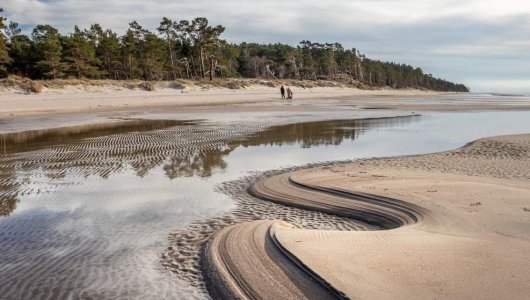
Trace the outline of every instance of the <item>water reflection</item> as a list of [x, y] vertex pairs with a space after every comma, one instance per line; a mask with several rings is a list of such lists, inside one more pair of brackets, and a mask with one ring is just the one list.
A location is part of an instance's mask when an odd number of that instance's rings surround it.
[[[310, 122], [288, 125], [281, 119], [275, 124], [264, 122], [191, 123], [145, 131], [107, 131], [57, 142], [52, 139], [32, 148], [19, 148], [0, 155], [0, 256], [0, 298], [19, 299], [91, 298], [96, 299], [204, 299], [204, 294], [187, 283], [161, 270], [160, 255], [167, 246], [168, 233], [184, 228], [195, 221], [219, 216], [234, 208], [234, 202], [228, 195], [217, 191], [215, 185], [257, 172], [327, 160], [338, 160], [365, 157], [412, 154], [446, 150], [460, 146], [473, 139], [488, 135], [513, 133], [528, 131], [529, 113], [506, 112], [473, 114], [438, 114], [434, 116], [351, 121]], [[299, 117], [305, 121], [312, 116]]]
[[175, 126], [183, 126], [195, 124], [197, 122], [191, 121], [165, 120], [124, 119], [120, 119], [113, 122], [65, 127], [26, 131], [0, 134], [0, 153], [7, 154], [7, 153], [33, 150], [51, 146], [57, 144], [64, 144], [73, 143], [86, 138], [101, 136], [105, 135], [137, 131], [150, 131]]
[[152, 124], [139, 122], [131, 127], [102, 128], [59, 134], [56, 139], [50, 133], [9, 138], [18, 143], [0, 157], [0, 274], [8, 276], [0, 276], [0, 295], [12, 299], [71, 298], [183, 299], [204, 298], [204, 291], [162, 271], [159, 257], [166, 245], [168, 233], [178, 228], [182, 228], [198, 219], [210, 218], [233, 208], [235, 203], [228, 196], [215, 190], [216, 183], [236, 178], [247, 172], [258, 170], [255, 163], [240, 156], [237, 149], [249, 150], [254, 149], [262, 161], [271, 156], [269, 145], [289, 145], [298, 149], [326, 145], [338, 145], [345, 141], [352, 141], [370, 129], [397, 125], [413, 121], [418, 118], [395, 118], [382, 120], [313, 122], [288, 125], [261, 123], [177, 123], [156, 121]]
[[234, 148], [230, 147], [226, 149], [213, 149], [187, 155], [182, 155], [184, 156], [170, 158], [168, 162], [163, 166], [166, 176], [171, 179], [174, 179], [178, 177], [192, 177], [190, 176], [208, 177], [212, 175], [215, 170], [222, 170], [226, 168], [227, 164], [223, 159], [223, 157], [229, 154]]
[[[208, 177], [217, 171], [227, 169], [227, 163], [223, 159], [239, 146], [298, 144], [303, 148], [321, 145], [338, 145], [347, 140], [353, 140], [370, 128], [399, 125], [417, 120], [417, 116], [406, 117], [354, 120], [320, 121], [273, 126], [268, 128], [263, 124], [256, 124], [249, 126], [229, 125], [228, 131], [220, 125], [204, 124], [198, 125], [193, 122], [162, 120], [137, 120], [125, 122], [11, 134], [1, 136], [7, 153], [0, 156], [0, 216], [6, 216], [15, 210], [18, 201], [17, 194], [37, 194], [56, 189], [58, 185], [73, 184], [79, 183], [79, 176], [74, 177], [78, 180], [73, 182], [63, 180], [73, 174], [83, 177], [96, 176], [106, 179], [112, 175], [124, 172], [130, 168], [140, 177], [146, 177], [152, 169], [161, 166], [166, 176], [170, 179], [195, 176]], [[41, 181], [41, 187], [35, 187], [34, 181]]]
[[419, 120], [420, 116], [410, 116], [406, 117], [400, 117], [353, 120], [343, 120], [321, 121], [300, 123], [277, 126], [255, 133], [240, 143], [241, 145], [246, 146], [272, 145], [281, 146], [285, 144], [298, 144], [303, 148], [309, 148], [313, 146], [326, 145], [339, 145], [346, 140], [355, 140], [359, 135], [363, 134], [366, 130], [378, 127], [391, 127], [401, 125]]

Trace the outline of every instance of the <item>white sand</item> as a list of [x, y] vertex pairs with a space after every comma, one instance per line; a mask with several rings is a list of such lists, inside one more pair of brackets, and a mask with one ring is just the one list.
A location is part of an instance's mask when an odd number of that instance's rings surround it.
[[[183, 89], [178, 89], [159, 84], [154, 91], [146, 91], [138, 89], [129, 89], [111, 82], [107, 84], [104, 81], [102, 85], [66, 85], [59, 88], [44, 88], [40, 94], [27, 94], [18, 89], [8, 88], [0, 88], [0, 118], [55, 114], [59, 113], [68, 114], [83, 112], [93, 112], [113, 110], [127, 110], [145, 108], [154, 108], [255, 103], [267, 103], [281, 101], [278, 87], [271, 87], [260, 84], [251, 84], [241, 89], [231, 89], [219, 87], [204, 87], [189, 82], [185, 84]], [[471, 100], [461, 101], [461, 98], [470, 97], [471, 94], [439, 93], [435, 92], [414, 90], [394, 90], [390, 89], [372, 90], [361, 90], [349, 87], [321, 87], [317, 86], [311, 88], [293, 87], [294, 95], [294, 101], [305, 100], [327, 100], [340, 101], [344, 104], [370, 108], [382, 108], [412, 110], [454, 110], [477, 109], [530, 109], [530, 101], [526, 98], [518, 98], [513, 101], [501, 97], [496, 101], [491, 101], [490, 96], [485, 103], [482, 96], [471, 96]]]
[[462, 149], [445, 153], [371, 161], [295, 172], [291, 177], [298, 181], [319, 186], [340, 188], [397, 198], [426, 208], [428, 212], [421, 222], [391, 230], [364, 232], [317, 231], [279, 226], [275, 234], [280, 243], [312, 270], [353, 299], [527, 299], [530, 291], [530, 135], [514, 135], [480, 140]]
[[[13, 116], [41, 115], [53, 113], [65, 113], [97, 111], [115, 109], [127, 109], [148, 107], [214, 105], [268, 102], [280, 100], [279, 89], [259, 85], [255, 85], [242, 89], [212, 88], [206, 89], [192, 85], [183, 89], [163, 88], [152, 91], [133, 90], [108, 87], [90, 87], [68, 86], [61, 89], [46, 90], [39, 94], [26, 94], [5, 90], [0, 93], [0, 117]], [[350, 88], [330, 87], [317, 87], [308, 89], [294, 88], [295, 100], [336, 98], [354, 95], [379, 94], [383, 91], [364, 91]], [[428, 92], [410, 91], [394, 92], [405, 95], [420, 93], [424, 95]]]

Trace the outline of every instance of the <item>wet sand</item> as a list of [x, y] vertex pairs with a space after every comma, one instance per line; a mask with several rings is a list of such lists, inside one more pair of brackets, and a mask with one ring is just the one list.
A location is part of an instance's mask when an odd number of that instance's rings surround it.
[[[231, 167], [229, 161], [241, 148], [252, 147], [260, 149], [262, 145], [298, 144], [312, 146], [347, 143], [381, 127], [392, 127], [417, 121], [418, 117], [389, 118], [365, 120], [325, 121], [327, 117], [304, 117], [234, 122], [188, 122], [169, 120], [135, 120], [90, 126], [2, 135], [10, 145], [0, 151], [0, 262], [0, 273], [9, 275], [0, 277], [0, 294], [10, 299], [57, 298], [80, 297], [114, 299], [126, 298], [131, 299], [204, 299], [208, 296], [202, 285], [197, 260], [200, 245], [213, 231], [238, 222], [255, 220], [267, 216], [272, 219], [281, 218], [300, 224], [303, 228], [352, 230], [366, 226], [356, 221], [325, 214], [281, 206], [242, 194], [248, 184], [228, 183], [221, 189], [237, 192], [238, 209], [222, 215], [234, 207], [228, 196], [214, 191], [215, 183], [238, 179], [243, 171], [255, 169]], [[221, 216], [204, 224], [197, 221], [217, 216]], [[167, 249], [169, 236], [174, 243], [172, 249]], [[193, 222], [191, 233], [183, 230]], [[166, 259], [160, 261], [163, 252], [167, 252]]]
[[[287, 276], [286, 286], [295, 285], [302, 293], [293, 288], [285, 294], [295, 298], [309, 298], [304, 293], [313, 293], [316, 285], [321, 287], [320, 292], [329, 292], [355, 299], [391, 298], [496, 299], [506, 297], [513, 299], [525, 299], [530, 291], [530, 186], [530, 134], [481, 139], [454, 151], [426, 155], [372, 160], [313, 168], [272, 176], [253, 185], [250, 193], [265, 199], [312, 210], [327, 212], [357, 219], [387, 230], [355, 231], [317, 230], [301, 229], [282, 221], [252, 223], [221, 231], [211, 238], [204, 255], [204, 266], [208, 280], [237, 297], [260, 297], [268, 299], [276, 298], [275, 284], [259, 278], [274, 276], [276, 272], [270, 267], [257, 270], [246, 263], [234, 263], [234, 259], [242, 254], [243, 249], [258, 258], [263, 250], [275, 246], [285, 255], [279, 265], [287, 275], [297, 270], [305, 270], [300, 277]], [[272, 255], [260, 260], [267, 265], [276, 261], [276, 256]], [[255, 244], [251, 247], [245, 246], [251, 240], [264, 240], [266, 244]], [[314, 280], [310, 286], [303, 283], [308, 280]], [[242, 230], [257, 227], [261, 230]]]
[[[211, 100], [236, 99], [234, 103], [214, 106], [195, 106], [209, 102], [177, 103], [158, 103], [164, 99], [173, 99], [174, 92], [168, 92], [157, 100], [156, 93], [134, 91], [137, 105], [113, 106], [113, 99], [129, 96], [112, 93], [107, 99], [98, 93], [81, 93], [79, 99], [84, 106], [84, 96], [108, 103], [108, 107], [30, 111], [21, 115], [35, 115], [40, 117], [19, 117], [18, 113], [0, 120], [0, 131], [24, 144], [29, 137], [37, 147], [6, 149], [6, 143], [0, 144], [7, 155], [0, 160], [0, 183], [8, 204], [3, 214], [9, 216], [19, 204], [27, 203], [27, 199], [18, 202], [22, 194], [37, 198], [50, 192], [49, 200], [72, 196], [70, 191], [55, 197], [52, 192], [64, 186], [77, 186], [90, 177], [113, 178], [131, 171], [141, 179], [158, 170], [171, 180], [181, 177], [206, 177], [226, 168], [225, 157], [240, 146], [300, 143], [304, 148], [319, 144], [334, 145], [345, 139], [353, 139], [365, 129], [350, 130], [355, 127], [370, 127], [363, 121], [352, 124], [337, 125], [333, 135], [326, 131], [316, 134], [318, 126], [281, 126], [289, 123], [344, 118], [387, 117], [399, 115], [416, 115], [412, 108], [439, 110], [481, 110], [486, 108], [525, 109], [528, 99], [519, 97], [497, 98], [488, 102], [483, 95], [425, 94], [407, 91], [397, 94], [392, 91], [361, 91], [352, 98], [351, 89], [346, 96], [329, 92], [334, 88], [327, 88], [323, 94], [310, 95], [316, 90], [308, 90], [307, 98], [298, 97], [290, 104], [276, 99], [276, 91], [265, 92], [260, 90], [245, 94], [244, 90], [236, 91], [209, 91]], [[164, 251], [166, 244], [160, 245], [156, 253], [141, 254], [136, 248], [126, 257], [119, 253], [112, 257], [113, 261], [130, 260], [122, 266], [116, 262], [103, 272], [94, 267], [94, 262], [107, 266], [108, 256], [101, 256], [98, 252], [102, 247], [126, 240], [133, 244], [153, 236], [153, 227], [142, 227], [140, 238], [136, 235], [128, 236], [129, 227], [115, 226], [102, 230], [103, 243], [97, 244], [89, 240], [75, 241], [75, 249], [59, 263], [37, 254], [39, 269], [35, 270], [22, 255], [14, 256], [21, 251], [4, 252], [15, 262], [10, 268], [13, 276], [3, 279], [5, 290], [13, 295], [34, 293], [62, 295], [76, 294], [81, 290], [86, 295], [110, 298], [119, 295], [146, 297], [177, 297], [175, 293], [202, 298], [204, 284], [198, 263], [200, 246], [216, 231], [231, 225], [262, 219], [287, 221], [291, 225], [264, 223], [252, 230], [225, 230], [235, 237], [263, 234], [265, 225], [276, 230], [268, 230], [270, 238], [279, 247], [284, 232], [295, 232], [289, 226], [326, 232], [371, 230], [410, 224], [414, 219], [402, 211], [396, 214], [391, 210], [379, 215], [375, 221], [365, 218], [370, 224], [357, 220], [363, 217], [357, 212], [336, 216], [338, 210], [322, 213], [320, 207], [304, 209], [256, 199], [244, 191], [249, 184], [264, 178], [260, 176], [249, 176], [242, 181], [227, 183], [220, 188], [236, 201], [236, 209], [224, 214], [229, 207], [223, 209], [220, 217], [192, 223], [184, 229], [179, 220], [171, 220], [164, 231], [163, 242], [168, 232], [171, 246]], [[70, 246], [72, 234], [61, 236], [46, 236], [37, 225], [27, 237], [16, 232], [27, 220], [4, 227], [19, 239], [4, 244], [6, 249], [29, 248], [22, 242], [44, 238], [54, 243], [44, 244], [45, 249]], [[344, 290], [327, 284], [333, 280], [313, 271], [293, 285], [293, 298], [315, 293], [338, 295]], [[307, 264], [292, 255], [280, 268], [287, 278], [298, 277], [300, 267]], [[161, 267], [157, 259], [163, 250], [162, 265], [178, 277], [158, 277], [148, 266], [155, 260], [156, 268]], [[123, 134], [110, 133], [92, 137], [82, 133], [95, 124], [103, 132], [123, 127]], [[65, 132], [64, 140], [58, 143], [41, 142], [40, 137], [61, 132], [72, 126], [80, 126]], [[137, 128], [127, 119], [143, 117], [161, 120], [155, 129], [140, 123]], [[169, 127], [175, 120], [208, 120], [200, 126], [184, 126], [179, 130]], [[134, 186], [154, 185], [146, 194], [130, 195], [148, 199], [157, 193], [154, 181], [137, 181]], [[77, 94], [61, 94], [56, 104], [69, 106]], [[19, 183], [16, 179], [34, 172], [36, 183]], [[118, 289], [109, 274], [127, 274]], [[53, 108], [55, 95], [20, 95], [20, 97], [49, 97]], [[250, 250], [260, 257], [273, 251], [263, 252], [261, 246]], [[314, 282], [309, 290], [297, 288], [300, 283]], [[215, 272], [206, 279], [211, 284], [219, 281]], [[338, 158], [323, 155], [312, 161], [332, 160]], [[84, 261], [75, 256], [83, 251], [93, 251], [92, 255], [83, 254]], [[220, 243], [227, 249], [235, 249], [232, 243]], [[179, 185], [180, 178], [170, 185], [183, 188], [186, 183]], [[115, 198], [128, 191], [122, 191], [104, 201]], [[91, 186], [87, 201], [94, 199]], [[371, 204], [367, 217], [376, 212]], [[134, 228], [142, 222], [132, 218]], [[281, 137], [294, 129], [293, 136]], [[276, 261], [280, 252], [275, 252], [272, 262]], [[198, 100], [204, 91], [196, 91]], [[116, 188], [124, 183], [116, 180]], [[173, 196], [178, 197], [182, 191], [177, 191]], [[34, 243], [36, 249], [43, 243]], [[173, 213], [168, 207], [164, 212]], [[213, 198], [207, 192], [205, 198]], [[212, 247], [212, 255], [218, 247]], [[283, 246], [284, 256], [288, 248]], [[232, 93], [240, 95], [233, 99]], [[80, 210], [79, 217], [86, 213]], [[325, 291], [316, 291], [324, 286]], [[143, 210], [139, 215], [146, 216]]]

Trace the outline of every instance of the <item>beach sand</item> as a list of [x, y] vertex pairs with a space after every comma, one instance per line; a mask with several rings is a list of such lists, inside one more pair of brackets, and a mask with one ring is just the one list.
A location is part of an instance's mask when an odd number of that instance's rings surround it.
[[[193, 112], [197, 106], [213, 106], [208, 109], [218, 112], [235, 110], [233, 107], [222, 107], [227, 105], [260, 104], [255, 110], [271, 110], [271, 104], [280, 101], [279, 82], [263, 84], [248, 80], [238, 80], [246, 83], [238, 89], [190, 82], [179, 83], [178, 89], [167, 83], [159, 83], [154, 91], [127, 88], [118, 82], [99, 82], [71, 85], [64, 83], [55, 88], [45, 88], [38, 94], [29, 94], [19, 89], [0, 87], [0, 119], [5, 118], [66, 114], [137, 110], [157, 108], [162, 109], [179, 109], [187, 106], [186, 111]], [[525, 97], [516, 96], [495, 97], [469, 94], [447, 93], [407, 89], [402, 90], [390, 89], [364, 90], [341, 85], [331, 86], [319, 86], [312, 82], [297, 82], [303, 86], [293, 87], [295, 102], [317, 100], [331, 100], [347, 106], [368, 109], [431, 110], [442, 111], [488, 109], [530, 109], [530, 101]], [[289, 109], [303, 109], [293, 107]]]
[[[521, 299], [530, 295], [530, 183], [530, 134], [482, 139], [455, 151], [426, 155], [373, 160], [314, 168], [282, 174], [258, 182], [249, 190], [253, 195], [270, 201], [311, 211], [316, 220], [326, 219], [330, 222], [337, 222], [323, 212], [342, 218], [361, 220], [359, 224], [341, 226], [343, 230], [299, 229], [297, 225], [278, 220], [260, 221], [227, 227], [212, 236], [201, 254], [202, 269], [210, 292], [215, 296], [247, 298], [309, 298], [348, 297], [354, 299], [393, 298], [496, 299], [502, 297]], [[285, 112], [316, 112], [353, 110], [366, 117], [369, 111], [377, 116], [408, 115], [423, 111], [456, 111], [471, 110], [530, 109], [530, 97], [443, 93], [412, 90], [361, 90], [348, 87], [328, 87], [294, 88], [294, 105], [280, 105], [279, 88], [253, 84], [239, 89], [188, 85], [181, 88], [158, 87], [155, 91], [130, 90], [106, 86], [66, 86], [60, 89], [48, 89], [39, 94], [25, 94], [11, 90], [0, 91], [0, 133], [23, 131], [46, 128], [79, 126], [78, 131], [90, 124], [107, 127], [108, 117], [118, 118], [112, 126], [119, 125], [137, 112], [152, 109], [182, 114], [182, 119], [229, 111], [233, 117], [248, 112], [269, 112], [268, 117]], [[271, 219], [280, 218], [286, 213], [280, 207], [279, 212], [268, 213]]]
[[[352, 216], [387, 230], [365, 231], [345, 231], [300, 229], [282, 221], [268, 222], [269, 231], [261, 229], [262, 235], [252, 232], [253, 240], [262, 240], [265, 235], [271, 236], [272, 245], [279, 249], [291, 260], [291, 264], [282, 263], [283, 270], [305, 269], [303, 281], [313, 280], [312, 290], [319, 286], [326, 291], [353, 299], [408, 299], [412, 298], [459, 299], [526, 299], [530, 292], [530, 169], [530, 134], [480, 139], [458, 150], [426, 155], [372, 160], [302, 170], [271, 177], [255, 184], [250, 191], [258, 197], [290, 205]], [[249, 266], [219, 263], [208, 266], [208, 270], [231, 270], [221, 276], [206, 275], [212, 285], [220, 281], [233, 283], [223, 286], [236, 296], [274, 298], [273, 286], [258, 278], [272, 276], [270, 271], [259, 269], [248, 270]], [[226, 229], [210, 239], [232, 245], [219, 251], [211, 241], [203, 259], [210, 261], [212, 257], [236, 257], [241, 249], [233, 245], [248, 243], [249, 235], [240, 230], [238, 235], [226, 235], [232, 229]], [[299, 283], [300, 278], [287, 277], [292, 281], [283, 281], [302, 289], [310, 287]], [[249, 289], [240, 289], [250, 282], [258, 283], [259, 290]], [[239, 267], [248, 271], [244, 276], [239, 276]], [[250, 228], [251, 223], [236, 225], [242, 228]], [[287, 294], [295, 298], [305, 298], [294, 294]]]

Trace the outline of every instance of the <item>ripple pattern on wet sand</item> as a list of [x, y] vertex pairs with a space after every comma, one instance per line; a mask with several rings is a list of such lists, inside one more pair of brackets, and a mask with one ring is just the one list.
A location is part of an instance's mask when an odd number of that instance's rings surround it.
[[[89, 138], [64, 144], [58, 144], [32, 151], [11, 153], [0, 155], [0, 206], [1, 210], [0, 255], [0, 295], [9, 299], [45, 299], [72, 298], [139, 299], [205, 298], [205, 294], [187, 282], [182, 282], [159, 265], [156, 256], [143, 247], [128, 248], [124, 239], [128, 237], [139, 241], [152, 239], [153, 230], [140, 225], [135, 228], [122, 228], [117, 220], [98, 217], [97, 224], [79, 224], [87, 216], [78, 216], [75, 212], [68, 212], [67, 218], [60, 213], [44, 211], [20, 212], [15, 219], [8, 217], [16, 208], [20, 198], [43, 199], [47, 195], [67, 201], [74, 195], [61, 193], [62, 188], [76, 186], [91, 177], [106, 178], [132, 169], [140, 177], [146, 176], [154, 167], [161, 167], [169, 178], [196, 176], [207, 176], [226, 166], [221, 158], [234, 148], [232, 141], [267, 127], [264, 123], [243, 126], [236, 124], [210, 124], [182, 126], [147, 132], [121, 133]], [[68, 232], [82, 228], [84, 232]], [[171, 225], [165, 224], [167, 232], [171, 229]], [[96, 190], [93, 196], [97, 199], [99, 194]]]
[[[26, 151], [12, 152], [0, 155], [0, 262], [0, 295], [10, 298], [38, 299], [73, 298], [139, 299], [154, 298], [205, 298], [204, 288], [198, 266], [198, 254], [200, 246], [212, 232], [229, 225], [257, 219], [284, 219], [306, 228], [364, 230], [368, 225], [314, 211], [307, 211], [253, 199], [244, 190], [255, 177], [224, 185], [219, 188], [235, 198], [239, 206], [230, 213], [206, 222], [197, 222], [184, 231], [178, 231], [170, 237], [172, 246], [164, 254], [164, 265], [176, 273], [176, 278], [167, 276], [169, 272], [162, 269], [151, 249], [137, 244], [141, 241], [151, 240], [155, 229], [140, 223], [127, 227], [110, 216], [93, 215], [94, 223], [86, 222], [90, 217], [73, 210], [56, 212], [46, 209], [46, 200], [72, 201], [76, 198], [75, 188], [93, 178], [109, 179], [114, 175], [132, 172], [142, 178], [155, 168], [162, 169], [167, 178], [199, 176], [206, 177], [227, 167], [222, 158], [240, 145], [259, 145], [267, 143], [301, 142], [305, 145], [320, 143], [337, 143], [346, 138], [351, 139], [360, 134], [356, 129], [358, 124], [348, 120], [346, 127], [333, 134], [322, 134], [314, 138], [310, 133], [319, 129], [320, 123], [288, 132], [287, 140], [277, 134], [289, 129], [281, 127], [279, 131], [266, 131], [272, 126], [309, 120], [305, 117], [300, 119], [219, 124], [210, 123], [172, 127], [151, 131], [123, 132], [61, 142]], [[21, 198], [33, 201], [43, 201], [42, 210], [16, 211]], [[159, 225], [158, 232], [169, 232], [174, 225], [165, 223]], [[90, 202], [103, 196], [96, 189], [91, 196]], [[164, 249], [163, 237], [157, 249]], [[361, 125], [367, 128], [370, 122], [364, 121]]]

